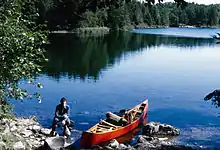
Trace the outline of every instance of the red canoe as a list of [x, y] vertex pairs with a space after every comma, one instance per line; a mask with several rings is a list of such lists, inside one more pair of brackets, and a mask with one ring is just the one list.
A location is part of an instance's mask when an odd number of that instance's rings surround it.
[[[145, 101], [131, 109], [127, 112], [127, 114], [129, 113], [133, 115], [134, 117], [131, 122], [131, 123], [125, 126], [117, 126], [102, 120], [97, 124], [92, 127], [88, 130], [83, 132], [81, 140], [81, 148], [88, 148], [92, 146], [93, 145], [98, 145], [104, 142], [109, 141], [118, 137], [122, 136], [138, 127], [138, 126], [145, 118], [147, 114], [148, 108], [148, 100], [145, 100]], [[122, 117], [125, 118], [125, 116]]]

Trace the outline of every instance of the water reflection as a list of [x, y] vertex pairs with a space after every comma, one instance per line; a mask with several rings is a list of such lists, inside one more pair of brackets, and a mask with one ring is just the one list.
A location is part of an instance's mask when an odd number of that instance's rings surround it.
[[201, 46], [211, 46], [215, 44], [214, 40], [210, 39], [188, 38], [172, 37], [156, 35], [148, 35], [138, 34], [127, 32], [120, 32], [116, 33], [111, 33], [107, 35], [90, 37], [86, 36], [78, 36], [74, 34], [51, 34], [49, 38], [51, 44], [47, 48], [47, 57], [49, 58], [49, 62], [45, 66], [45, 73], [59, 80], [61, 76], [66, 76], [66, 75], [70, 78], [79, 78], [83, 80], [87, 78], [92, 78], [96, 81], [100, 75], [102, 70], [113, 65], [121, 59], [121, 57], [128, 53], [140, 51], [148, 49], [149, 51], [152, 47], [161, 46], [176, 46], [184, 48], [188, 48], [190, 47], [193, 51], [193, 48]]

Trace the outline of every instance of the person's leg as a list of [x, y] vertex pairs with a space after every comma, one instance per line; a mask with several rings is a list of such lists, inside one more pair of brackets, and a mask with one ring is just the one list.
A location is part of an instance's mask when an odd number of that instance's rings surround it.
[[65, 118], [67, 119], [62, 120], [63, 129], [64, 129], [63, 131], [63, 135], [67, 137], [67, 140], [68, 138], [71, 134], [69, 127], [69, 126], [71, 123], [70, 119], [69, 118]]
[[69, 118], [66, 118], [66, 125], [69, 126], [71, 125], [71, 122]]
[[57, 124], [60, 120], [59, 119], [55, 117], [52, 124], [52, 129], [51, 134], [54, 135], [55, 135], [56, 126]]

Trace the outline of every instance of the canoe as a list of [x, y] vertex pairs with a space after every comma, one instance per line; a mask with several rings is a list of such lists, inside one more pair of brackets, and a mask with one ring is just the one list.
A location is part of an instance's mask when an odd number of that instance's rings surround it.
[[86, 131], [85, 130], [82, 134], [81, 143], [81, 148], [88, 148], [92, 146], [93, 145], [100, 145], [101, 143], [109, 141], [116, 138], [124, 135], [138, 127], [144, 120], [146, 118], [148, 109], [148, 100], [145, 100], [145, 101], [131, 109], [130, 109], [125, 113], [128, 114], [129, 114], [133, 116], [132, 119], [125, 118], [128, 116], [126, 115], [124, 115], [121, 117], [130, 120], [131, 120], [129, 124], [125, 126], [117, 126], [108, 122], [104, 120], [102, 120], [98, 123]]

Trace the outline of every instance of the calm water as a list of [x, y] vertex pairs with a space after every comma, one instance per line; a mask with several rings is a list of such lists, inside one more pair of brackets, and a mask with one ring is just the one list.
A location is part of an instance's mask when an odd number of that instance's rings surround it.
[[[36, 80], [41, 82], [45, 87], [39, 91], [44, 99], [40, 105], [36, 99], [26, 100], [22, 103], [12, 101], [15, 105], [15, 113], [19, 116], [23, 116], [36, 115], [43, 126], [50, 127], [53, 118], [55, 107], [59, 102], [60, 98], [64, 96], [68, 99], [71, 110], [71, 118], [76, 122], [75, 127], [79, 132], [74, 133], [75, 138], [80, 137], [80, 132], [89, 128], [102, 118], [104, 118], [107, 111], [117, 111], [123, 108], [130, 108], [147, 98], [149, 99], [149, 121], [156, 121], [173, 125], [181, 129], [181, 134], [176, 140], [181, 142], [205, 147], [210, 149], [220, 147], [220, 108], [216, 108], [209, 102], [203, 101], [204, 96], [209, 92], [220, 87], [220, 45], [215, 43], [213, 39], [209, 38], [210, 34], [220, 31], [216, 29], [182, 29], [172, 28], [168, 29], [154, 29], [136, 30], [132, 33], [112, 33], [108, 35], [100, 37], [82, 37], [71, 34], [54, 34], [49, 37], [51, 43], [47, 48], [48, 63], [44, 65], [44, 72]], [[22, 86], [26, 87], [31, 92], [37, 90], [23, 83]], [[164, 31], [166, 35], [161, 35]]]

